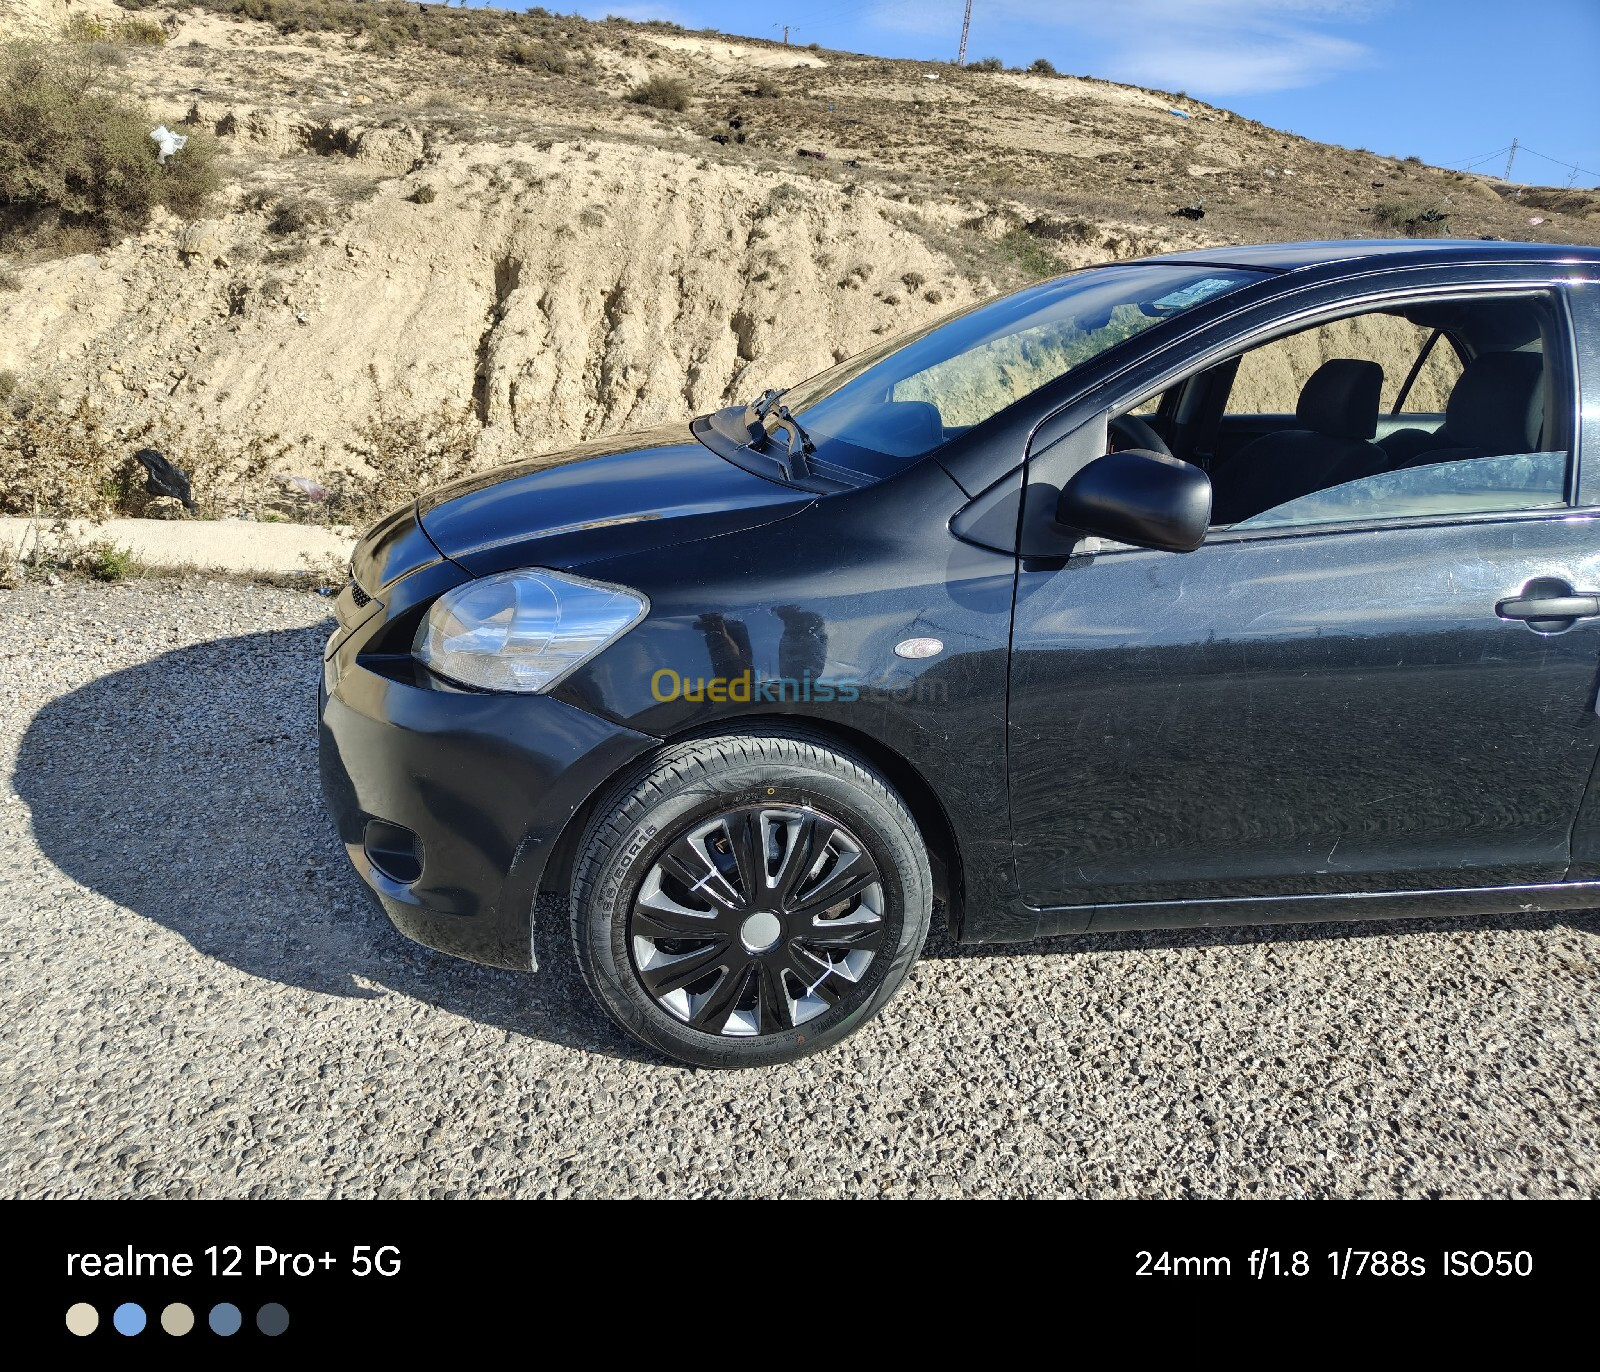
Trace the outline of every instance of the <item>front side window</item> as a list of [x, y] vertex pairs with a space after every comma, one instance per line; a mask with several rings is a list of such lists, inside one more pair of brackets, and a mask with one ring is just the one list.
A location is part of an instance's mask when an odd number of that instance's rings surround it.
[[1230, 414], [1293, 414], [1303, 385], [1323, 361], [1348, 357], [1380, 359], [1384, 366], [1378, 406], [1382, 414], [1442, 415], [1450, 391], [1461, 375], [1462, 363], [1448, 337], [1396, 314], [1374, 312], [1329, 322], [1273, 341], [1243, 354], [1227, 401]]
[[1086, 270], [979, 306], [907, 340], [847, 362], [785, 393], [785, 402], [827, 461], [871, 472], [926, 454], [1120, 343], [1219, 296], [1263, 278], [1262, 272], [1188, 264], [1142, 264]]
[[1392, 518], [1412, 518], [1553, 508], [1564, 505], [1568, 454], [1563, 450], [1430, 462], [1337, 485], [1281, 504], [1237, 524], [1238, 529], [1267, 528]]
[[1163, 406], [1152, 431], [1179, 457], [1204, 468], [1212, 480], [1213, 527], [1252, 530], [1561, 508], [1566, 502], [1569, 476], [1570, 383], [1554, 361], [1560, 356], [1558, 314], [1547, 293], [1406, 303], [1325, 322], [1227, 358], [1180, 384], [1175, 403]]

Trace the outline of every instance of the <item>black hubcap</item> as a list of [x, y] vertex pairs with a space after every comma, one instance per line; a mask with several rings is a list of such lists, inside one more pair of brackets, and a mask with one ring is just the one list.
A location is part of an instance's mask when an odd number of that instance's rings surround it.
[[784, 1032], [821, 1015], [857, 988], [878, 950], [885, 930], [883, 886], [878, 868], [864, 846], [847, 828], [806, 805], [752, 805], [696, 822], [668, 844], [648, 872], [632, 907], [628, 932], [635, 969], [645, 989], [669, 1015], [709, 1034], [738, 1037]]

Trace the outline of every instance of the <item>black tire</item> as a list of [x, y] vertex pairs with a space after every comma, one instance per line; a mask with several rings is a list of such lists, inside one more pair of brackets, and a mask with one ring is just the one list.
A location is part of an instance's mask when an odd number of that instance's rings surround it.
[[[840, 1042], [878, 1012], [902, 983], [925, 942], [931, 916], [932, 884], [926, 847], [906, 805], [884, 779], [859, 757], [794, 734], [764, 730], [690, 741], [669, 747], [621, 781], [591, 821], [578, 847], [570, 914], [578, 964], [593, 995], [618, 1025], [644, 1043], [683, 1062], [709, 1067], [757, 1067], [791, 1061]], [[660, 937], [662, 919], [682, 924], [703, 905], [718, 929], [686, 938]], [[708, 968], [693, 989], [661, 990], [675, 962]], [[685, 852], [699, 854], [705, 874], [696, 886], [679, 876]], [[824, 908], [831, 894], [867, 881], [860, 891]], [[801, 985], [800, 968], [820, 973], [816, 982]], [[646, 985], [646, 964], [655, 965], [656, 992]], [[690, 1016], [697, 1004], [704, 1020], [698, 1028]]]

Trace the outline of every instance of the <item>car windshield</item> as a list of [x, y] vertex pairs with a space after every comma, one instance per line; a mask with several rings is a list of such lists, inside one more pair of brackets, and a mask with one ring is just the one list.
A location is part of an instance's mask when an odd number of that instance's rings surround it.
[[849, 360], [784, 393], [782, 401], [827, 462], [881, 476], [936, 449], [1024, 397], [1146, 329], [1262, 278], [1259, 272], [1199, 264], [1142, 264], [1087, 270], [974, 307], [916, 334]]

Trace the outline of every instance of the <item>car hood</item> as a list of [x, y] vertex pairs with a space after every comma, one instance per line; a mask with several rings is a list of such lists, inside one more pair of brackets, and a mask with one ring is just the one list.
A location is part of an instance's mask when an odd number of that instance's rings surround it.
[[572, 568], [589, 561], [711, 537], [781, 519], [811, 504], [817, 496], [759, 477], [722, 458], [695, 440], [682, 424], [638, 434], [594, 442], [485, 471], [423, 495], [416, 507], [423, 529], [441, 552], [477, 576], [527, 565]]

